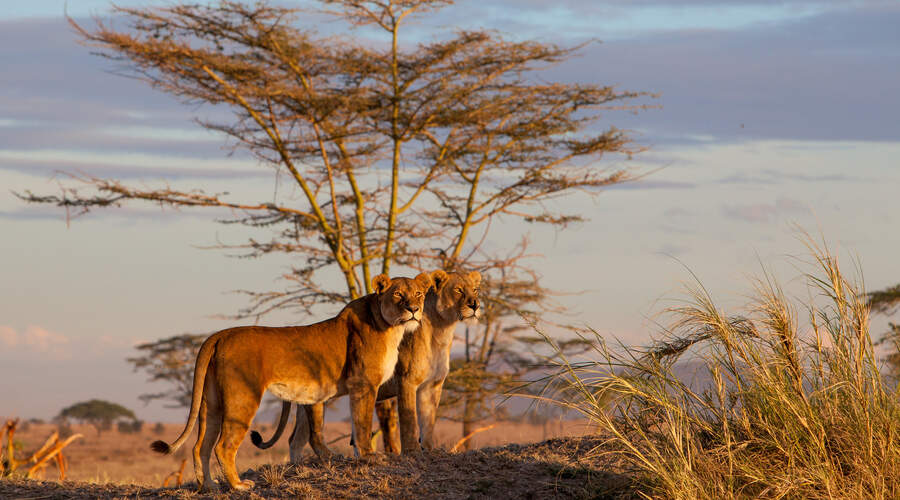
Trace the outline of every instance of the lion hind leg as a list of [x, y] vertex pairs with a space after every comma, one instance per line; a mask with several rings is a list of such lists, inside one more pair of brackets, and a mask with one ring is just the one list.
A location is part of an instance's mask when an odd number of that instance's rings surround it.
[[248, 388], [231, 387], [231, 392], [223, 395], [223, 409], [221, 423], [221, 433], [215, 448], [215, 452], [224, 476], [232, 488], [236, 490], [247, 490], [253, 486], [253, 482], [249, 480], [241, 481], [237, 472], [235, 461], [237, 452], [240, 445], [247, 433], [260, 403], [262, 394], [256, 394]]
[[194, 469], [200, 491], [214, 491], [218, 489], [210, 471], [210, 464], [213, 448], [219, 438], [222, 425], [222, 411], [220, 399], [215, 387], [215, 382], [207, 380], [207, 385], [209, 389], [205, 392], [200, 415], [198, 441], [194, 448]]
[[304, 447], [310, 439], [310, 433], [308, 411], [308, 406], [298, 404], [296, 411], [294, 428], [289, 440], [290, 463], [300, 463], [302, 455], [302, 451]]
[[[317, 456], [323, 460], [330, 458], [333, 454], [326, 444], [324, 438], [323, 424], [324, 422], [324, 403], [318, 403], [306, 407], [305, 411], [307, 419], [307, 428], [301, 430], [299, 411], [298, 418], [297, 429], [303, 431], [308, 435], [310, 444]], [[292, 455], [293, 453], [293, 442], [292, 444]]]

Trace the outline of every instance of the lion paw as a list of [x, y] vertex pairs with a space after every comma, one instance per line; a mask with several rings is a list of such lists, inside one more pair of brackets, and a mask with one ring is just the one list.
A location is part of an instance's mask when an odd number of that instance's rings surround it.
[[381, 454], [371, 453], [369, 454], [363, 455], [358, 458], [359, 462], [369, 465], [380, 465], [385, 463], [386, 457]]
[[217, 483], [213, 481], [205, 481], [199, 486], [198, 491], [200, 493], [216, 493], [220, 491], [219, 487]]
[[236, 490], [240, 491], [247, 490], [251, 489], [255, 484], [252, 480], [247, 479], [235, 485], [233, 485], [233, 489]]
[[324, 446], [314, 447], [314, 451], [316, 455], [320, 460], [325, 461], [329, 460], [335, 457], [335, 453], [331, 451], [328, 447], [323, 445]]

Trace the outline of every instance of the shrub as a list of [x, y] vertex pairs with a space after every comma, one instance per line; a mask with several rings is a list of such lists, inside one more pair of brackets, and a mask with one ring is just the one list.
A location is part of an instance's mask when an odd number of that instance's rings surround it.
[[57, 426], [57, 430], [60, 439], [65, 439], [69, 437], [75, 433], [72, 428], [68, 422], [59, 422]]
[[128, 434], [140, 433], [143, 427], [143, 421], [139, 420], [127, 421], [129, 420], [121, 420], [117, 422], [117, 428], [118, 432]]
[[163, 423], [161, 422], [157, 422], [153, 427], [152, 432], [155, 434], [159, 435], [164, 433], [165, 431], [165, 427]]
[[[869, 312], [861, 285], [844, 277], [828, 248], [807, 241], [819, 273], [804, 276], [813, 292], [809, 303], [794, 307], [768, 273], [754, 283], [755, 293], [747, 310], [732, 317], [719, 310], [701, 284], [691, 289], [691, 300], [671, 310], [675, 321], [664, 337], [647, 350], [632, 348], [609, 348], [598, 335], [594, 353], [599, 359], [580, 363], [560, 357], [560, 371], [552, 380], [555, 402], [583, 414], [611, 435], [613, 443], [641, 473], [647, 496], [677, 499], [761, 498], [900, 498], [900, 405], [880, 372], [868, 327]], [[712, 381], [704, 388], [691, 387], [673, 374], [673, 364], [684, 352], [690, 352], [707, 370]], [[803, 311], [804, 327], [799, 326], [797, 310]]]

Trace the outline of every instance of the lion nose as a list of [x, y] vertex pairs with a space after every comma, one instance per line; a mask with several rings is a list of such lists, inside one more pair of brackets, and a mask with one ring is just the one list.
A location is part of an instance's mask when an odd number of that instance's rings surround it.
[[473, 310], [477, 310], [479, 306], [479, 304], [477, 300], [473, 300], [469, 303], [469, 307]]
[[414, 314], [419, 310], [419, 307], [410, 305], [406, 307], [407, 310]]

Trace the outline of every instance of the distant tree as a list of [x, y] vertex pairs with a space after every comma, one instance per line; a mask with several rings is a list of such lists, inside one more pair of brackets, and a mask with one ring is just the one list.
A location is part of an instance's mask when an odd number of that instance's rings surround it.
[[167, 402], [166, 407], [171, 408], [189, 407], [193, 388], [193, 376], [195, 360], [200, 347], [208, 335], [204, 334], [183, 334], [142, 344], [135, 347], [140, 354], [126, 359], [132, 364], [135, 371], [145, 371], [149, 376], [149, 382], [163, 382], [168, 386], [166, 390], [159, 392], [141, 394], [138, 398], [146, 403], [155, 400], [161, 400]]
[[[889, 322], [889, 330], [878, 340], [877, 345], [888, 345], [888, 352], [884, 358], [888, 365], [892, 376], [896, 379], [900, 379], [900, 324]], [[885, 315], [891, 315], [895, 313], [900, 305], [900, 284], [877, 291], [869, 293], [868, 298], [868, 302], [870, 307], [873, 312]]]
[[874, 312], [885, 314], [893, 314], [900, 305], [900, 284], [881, 290], [868, 293], [869, 305]]
[[103, 430], [107, 430], [111, 428], [114, 421], [124, 418], [133, 421], [137, 419], [132, 411], [118, 404], [102, 400], [93, 399], [88, 401], [77, 403], [62, 410], [58, 416], [60, 419], [76, 419], [94, 426], [99, 436]]
[[117, 422], [117, 428], [118, 432], [125, 434], [131, 434], [140, 433], [143, 429], [144, 422], [140, 420], [135, 420], [131, 421], [125, 420], [121, 420]]

